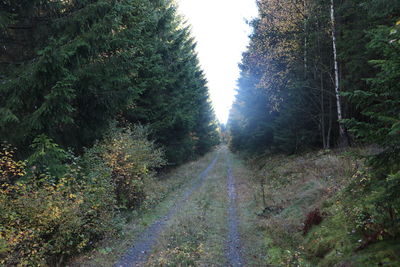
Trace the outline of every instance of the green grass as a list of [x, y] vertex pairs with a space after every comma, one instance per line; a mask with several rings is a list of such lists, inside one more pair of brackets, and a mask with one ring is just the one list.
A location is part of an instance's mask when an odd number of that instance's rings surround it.
[[341, 209], [341, 205], [333, 204], [323, 209], [330, 214], [320, 225], [314, 227], [307, 236], [303, 242], [307, 256], [316, 266], [339, 266], [345, 263], [351, 266], [400, 266], [400, 242], [395, 240], [381, 240], [366, 247], [365, 249], [357, 250], [361, 243], [365, 238], [354, 229], [354, 225], [349, 224], [349, 220]]

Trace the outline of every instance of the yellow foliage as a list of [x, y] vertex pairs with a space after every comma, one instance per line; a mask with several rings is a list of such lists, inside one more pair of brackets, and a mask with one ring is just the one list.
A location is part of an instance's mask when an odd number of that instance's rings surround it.
[[152, 177], [154, 168], [160, 167], [166, 163], [163, 157], [163, 152], [155, 147], [153, 143], [147, 139], [147, 131], [145, 127], [139, 126], [122, 130], [118, 130], [114, 132], [112, 137], [105, 140], [100, 146], [105, 148], [102, 157], [112, 170], [112, 177], [116, 185], [116, 193], [119, 204], [128, 208], [137, 208], [145, 198], [144, 189], [147, 181]]
[[[96, 239], [101, 235], [114, 230], [111, 226], [115, 215], [113, 209], [114, 198], [105, 190], [101, 193], [96, 193], [102, 189], [101, 185], [94, 183], [86, 184], [82, 182], [77, 183], [76, 177], [64, 177], [55, 181], [49, 178], [39, 182], [34, 179], [15, 180], [25, 174], [25, 162], [14, 161], [14, 152], [7, 149], [2, 150], [0, 154], [0, 167], [2, 171], [0, 175], [0, 209], [2, 213], [0, 219], [0, 265], [11, 266], [42, 266], [49, 265], [53, 261], [59, 262], [59, 258], [63, 255], [67, 256], [82, 250], [91, 244], [91, 240]], [[93, 202], [99, 202], [96, 213], [93, 213], [91, 207]], [[43, 174], [40, 178], [47, 178]], [[107, 186], [109, 181], [104, 182]]]
[[5, 183], [10, 181], [14, 181], [23, 176], [26, 175], [25, 169], [26, 163], [22, 161], [17, 161], [13, 159], [14, 153], [14, 152], [9, 145], [4, 145], [1, 147], [0, 154], [0, 183]]

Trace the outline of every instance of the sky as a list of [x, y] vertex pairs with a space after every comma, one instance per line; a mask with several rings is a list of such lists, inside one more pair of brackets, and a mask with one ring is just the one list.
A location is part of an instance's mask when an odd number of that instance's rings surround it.
[[251, 32], [251, 28], [245, 21], [257, 16], [257, 8], [255, 0], [177, 0], [179, 13], [184, 16], [191, 28], [192, 33], [197, 43], [197, 51], [202, 69], [204, 70], [208, 82], [208, 86], [215, 113], [218, 119], [222, 123], [226, 123], [229, 113], [230, 108], [234, 99], [237, 80], [239, 77], [239, 71], [238, 64], [240, 63], [242, 54], [245, 51], [249, 41], [248, 37]]

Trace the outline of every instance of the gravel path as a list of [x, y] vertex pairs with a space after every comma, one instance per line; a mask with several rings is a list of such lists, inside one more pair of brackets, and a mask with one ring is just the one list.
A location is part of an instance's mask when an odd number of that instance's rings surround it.
[[153, 247], [156, 243], [159, 236], [165, 227], [168, 221], [178, 212], [194, 191], [198, 189], [203, 183], [209, 171], [213, 168], [218, 158], [217, 155], [209, 165], [199, 176], [194, 182], [190, 188], [186, 190], [182, 196], [175, 204], [163, 217], [156, 221], [145, 230], [138, 238], [134, 240], [133, 245], [119, 261], [114, 267], [142, 266], [143, 266], [147, 260]]
[[236, 209], [236, 194], [235, 181], [234, 177], [232, 173], [232, 163], [228, 158], [228, 174], [227, 185], [229, 201], [228, 218], [228, 225], [229, 229], [228, 236], [227, 253], [227, 257], [229, 265], [235, 267], [244, 266], [244, 262], [241, 255], [240, 244], [240, 238], [238, 228], [238, 221]]

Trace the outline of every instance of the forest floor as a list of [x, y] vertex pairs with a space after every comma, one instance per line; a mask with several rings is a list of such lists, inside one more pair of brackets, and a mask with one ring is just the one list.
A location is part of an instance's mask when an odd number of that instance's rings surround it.
[[256, 224], [248, 224], [255, 213], [248, 210], [249, 206], [242, 204], [252, 197], [247, 194], [250, 190], [246, 175], [250, 175], [250, 171], [246, 170], [226, 147], [222, 146], [198, 160], [181, 166], [159, 181], [171, 187], [170, 183], [176, 184], [176, 189], [153, 209], [136, 215], [124, 229], [122, 236], [108, 239], [102, 242], [97, 249], [72, 261], [68, 266], [235, 266], [249, 266], [245, 264], [253, 257], [255, 236], [249, 233], [255, 230], [250, 228]]

